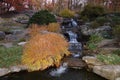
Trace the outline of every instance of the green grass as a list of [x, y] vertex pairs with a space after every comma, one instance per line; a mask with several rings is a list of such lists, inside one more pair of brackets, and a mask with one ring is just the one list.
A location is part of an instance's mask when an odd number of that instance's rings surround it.
[[89, 50], [93, 50], [97, 49], [97, 45], [93, 43], [89, 43], [88, 45], [87, 43], [87, 46]]
[[22, 52], [22, 47], [20, 46], [14, 46], [10, 48], [8, 48], [0, 47], [0, 68], [4, 67], [8, 67], [13, 66], [19, 64], [20, 64], [21, 60]]
[[98, 60], [100, 60], [100, 61], [105, 63], [106, 64], [114, 64], [112, 65], [120, 64], [120, 56], [119, 56], [115, 54], [110, 54], [102, 55], [104, 54], [101, 54], [97, 55]]
[[93, 50], [97, 49], [97, 43], [98, 43], [103, 40], [103, 37], [99, 36], [101, 35], [94, 34], [90, 36], [90, 40], [87, 42], [87, 46], [89, 50]]

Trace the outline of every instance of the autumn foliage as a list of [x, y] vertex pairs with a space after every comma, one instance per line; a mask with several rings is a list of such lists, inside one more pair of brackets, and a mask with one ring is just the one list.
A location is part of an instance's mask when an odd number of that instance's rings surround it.
[[51, 23], [47, 26], [47, 30], [51, 32], [59, 32], [60, 30], [60, 24], [56, 23]]
[[64, 10], [60, 11], [59, 15], [66, 18], [73, 18], [75, 14], [75, 12], [68, 9], [62, 9]]
[[14, 7], [16, 11], [20, 11], [25, 9], [25, 5], [23, 4], [28, 0], [3, 0], [4, 2], [10, 5], [9, 8]]
[[22, 59], [22, 63], [26, 65], [30, 71], [39, 70], [43, 70], [51, 66], [59, 66], [61, 60], [66, 54], [66, 56], [70, 54], [70, 52], [68, 50], [68, 44], [64, 37], [61, 35], [57, 33], [49, 32], [44, 32], [40, 33], [38, 29], [35, 26], [33, 32], [36, 30], [37, 31], [34, 35], [34, 36], [31, 37], [30, 41], [28, 41], [28, 42], [25, 46], [23, 53]]
[[42, 25], [42, 26], [36, 24], [32, 24], [31, 26], [30, 24], [29, 33], [30, 37], [33, 37], [42, 31], [46, 31], [47, 30], [47, 26], [46, 25]]
[[32, 35], [34, 38], [34, 36], [42, 31], [56, 32], [56, 33], [60, 32], [61, 28], [60, 30], [60, 24], [56, 23], [51, 23], [48, 25], [42, 25], [32, 24], [29, 29], [29, 33], [31, 37]]

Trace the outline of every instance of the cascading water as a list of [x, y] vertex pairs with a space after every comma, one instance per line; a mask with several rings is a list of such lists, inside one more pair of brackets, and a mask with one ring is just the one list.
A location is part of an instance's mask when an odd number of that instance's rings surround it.
[[70, 39], [69, 43], [78, 43], [77, 39], [75, 38], [77, 38], [77, 34], [76, 34], [71, 31], [67, 31], [67, 32], [69, 35]]
[[77, 39], [77, 34], [71, 31], [67, 31], [68, 34], [70, 38], [69, 44], [70, 42], [69, 50], [72, 50], [70, 51], [74, 50], [78, 51], [76, 53], [72, 53], [73, 57], [80, 57], [81, 56], [82, 46], [81, 42], [78, 42]]
[[50, 74], [52, 76], [59, 76], [66, 71], [68, 66], [67, 67], [67, 63], [63, 63], [60, 67], [51, 71]]
[[[72, 47], [75, 47], [80, 50], [81, 50], [82, 45], [81, 44], [81, 43], [77, 41], [77, 37], [78, 37], [76, 33], [74, 33], [71, 31], [67, 31], [68, 34], [70, 38], [69, 44], [70, 43], [69, 49], [75, 49]], [[51, 71], [50, 74], [52, 76], [59, 76], [66, 71], [67, 67], [67, 63], [63, 63], [63, 65], [62, 65], [58, 68]], [[70, 25], [74, 27], [78, 26], [77, 25], [77, 23], [72, 19], [71, 18], [71, 23], [68, 24], [69, 27]], [[79, 57], [81, 54], [81, 52], [79, 52], [71, 54], [74, 56], [72, 57]], [[63, 27], [62, 25], [62, 29], [65, 29], [64, 25]]]

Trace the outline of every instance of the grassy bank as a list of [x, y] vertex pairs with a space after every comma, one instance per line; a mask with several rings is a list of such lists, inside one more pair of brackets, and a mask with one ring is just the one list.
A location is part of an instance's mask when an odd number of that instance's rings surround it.
[[9, 67], [15, 65], [20, 64], [21, 60], [22, 51], [22, 47], [20, 46], [14, 46], [10, 48], [8, 48], [0, 47], [0, 68], [5, 67]]
[[104, 64], [108, 64], [119, 65], [120, 63], [120, 50], [116, 50], [108, 54], [102, 54], [102, 53], [97, 55], [98, 60], [101, 60], [99, 61], [106, 63]]

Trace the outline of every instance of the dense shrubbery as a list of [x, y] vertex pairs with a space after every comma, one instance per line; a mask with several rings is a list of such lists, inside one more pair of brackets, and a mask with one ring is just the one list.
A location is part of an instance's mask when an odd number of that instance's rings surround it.
[[99, 16], [103, 15], [105, 12], [104, 8], [100, 6], [91, 5], [87, 5], [83, 8], [85, 9], [80, 13], [81, 17], [87, 16], [86, 17], [90, 20], [92, 20]]
[[62, 10], [59, 14], [61, 16], [65, 18], [70, 18], [74, 17], [75, 13], [72, 11], [68, 9], [66, 9]]
[[22, 58], [22, 60], [23, 64], [27, 65], [29, 69], [33, 71], [36, 70], [43, 70], [47, 68], [47, 67], [54, 66], [54, 65], [59, 66], [60, 64], [61, 59], [65, 56], [63, 55], [68, 55], [70, 54], [67, 47], [68, 47], [68, 43], [67, 42], [64, 38], [64, 37], [59, 34], [53, 33], [46, 33], [44, 34], [38, 34], [32, 38], [31, 39], [26, 45], [24, 51]]
[[120, 25], [118, 25], [113, 28], [113, 32], [115, 36], [119, 41], [120, 39]]
[[114, 16], [112, 17], [111, 18], [111, 26], [113, 27], [117, 25], [120, 25], [120, 16]]
[[116, 50], [115, 49], [112, 53], [117, 55], [120, 56], [120, 49]]
[[89, 18], [86, 16], [81, 16], [81, 19], [85, 22], [89, 21]]
[[101, 41], [102, 39], [103, 41], [103, 37], [99, 36], [101, 35], [93, 34], [95, 35], [91, 35], [89, 42], [90, 43], [97, 43]]
[[[68, 44], [64, 37], [61, 35], [56, 33], [43, 31], [41, 33], [40, 30], [46, 30], [47, 26], [41, 27], [37, 27], [37, 25], [35, 25], [30, 29], [31, 33], [30, 31], [31, 35], [31, 38], [25, 46], [25, 47], [22, 58], [22, 63], [26, 65], [27, 67], [28, 65], [29, 70], [33, 70], [31, 71], [38, 70], [43, 70], [51, 66], [55, 66], [53, 65], [59, 66], [60, 64], [61, 59], [66, 55], [68, 55], [71, 53], [68, 50]], [[53, 29], [52, 31], [54, 31]]]
[[60, 24], [56, 23], [51, 23], [47, 26], [47, 30], [50, 32], [60, 32], [61, 28], [60, 30]]
[[103, 16], [104, 17], [100, 17], [96, 18], [96, 22], [100, 24], [102, 26], [106, 23], [110, 21], [108, 18]]
[[98, 17], [93, 21], [92, 21], [90, 26], [92, 27], [90, 28], [97, 28], [101, 26], [105, 25], [105, 23], [109, 23], [110, 21], [107, 17], [103, 16], [102, 17]]
[[44, 25], [48, 25], [50, 23], [56, 22], [55, 16], [46, 10], [42, 10], [38, 12], [37, 12], [30, 18], [29, 23], [30, 24], [35, 24]]
[[33, 37], [39, 33], [41, 32], [39, 31], [45, 31], [46, 30], [46, 26], [44, 26], [46, 25], [42, 26], [36, 24], [32, 24], [29, 29], [29, 33], [30, 37]]
[[48, 25], [42, 25], [32, 24], [29, 29], [29, 32], [31, 36], [34, 36], [41, 31], [46, 31], [59, 33], [61, 29], [60, 30], [60, 25], [57, 23], [51, 23]]
[[90, 27], [94, 29], [95, 28], [101, 27], [100, 26], [100, 24], [96, 21], [92, 21], [90, 25]]

